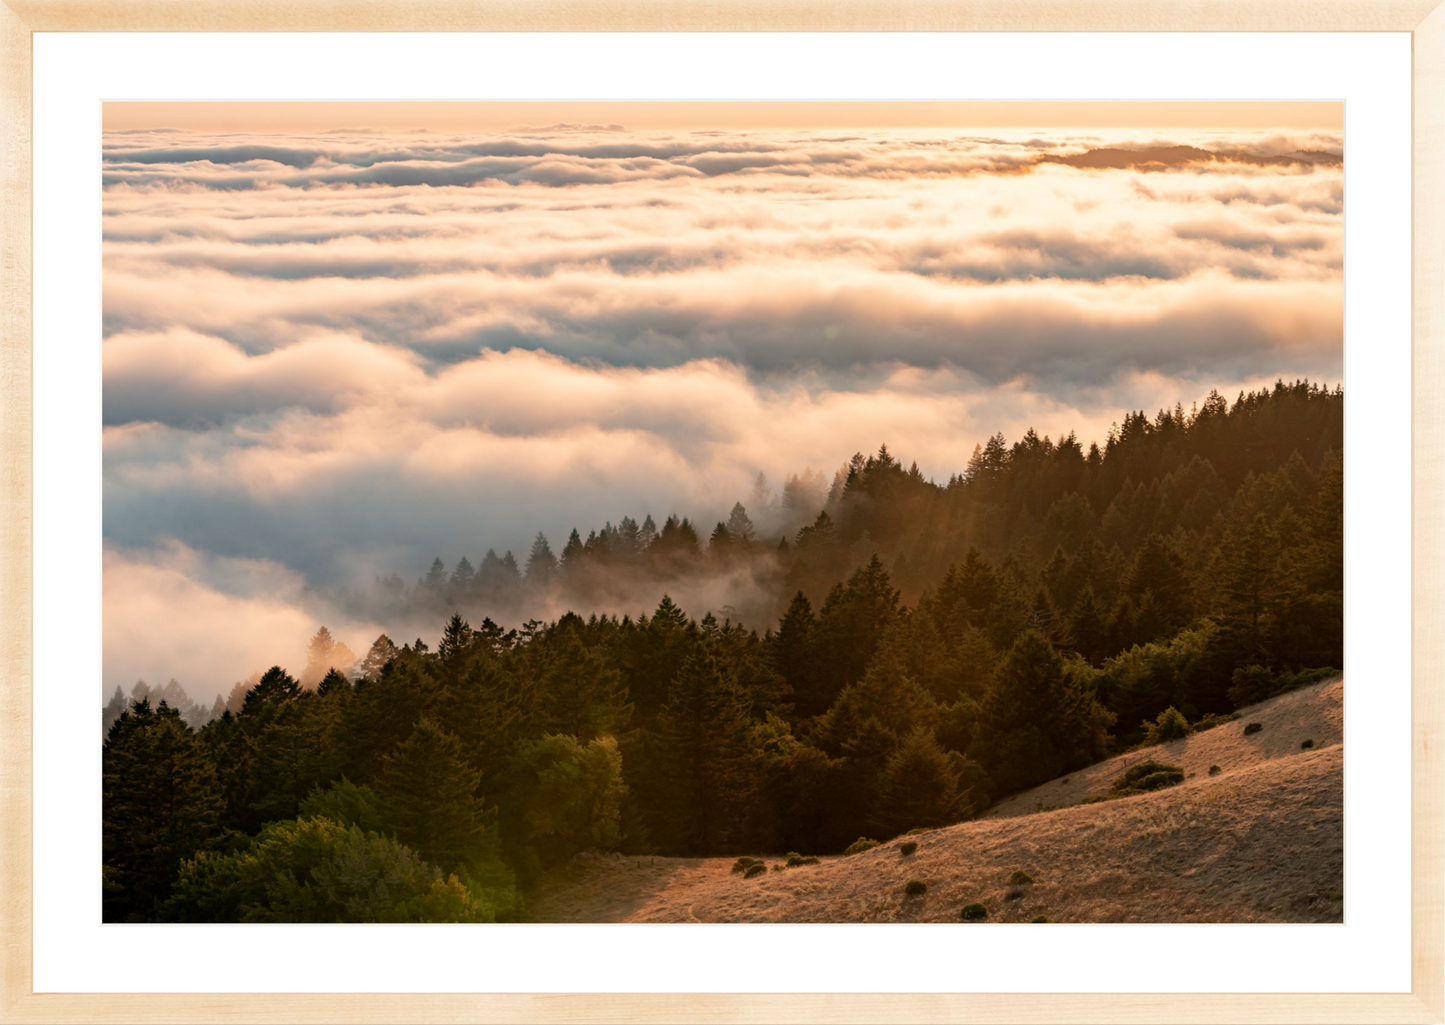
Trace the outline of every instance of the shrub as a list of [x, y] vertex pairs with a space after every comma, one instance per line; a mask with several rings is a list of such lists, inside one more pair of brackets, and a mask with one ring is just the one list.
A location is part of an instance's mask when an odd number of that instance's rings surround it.
[[1249, 736], [1263, 730], [1263, 724], [1256, 722], [1251, 722], [1244, 727], [1243, 736]]
[[1222, 770], [1216, 763], [1210, 766], [1208, 771], [1210, 776], [1214, 776], [1219, 774]]
[[902, 855], [912, 855], [917, 849], [917, 842], [913, 841], [909, 841], [901, 844], [899, 849]]
[[777, 872], [784, 871], [784, 865], [780, 864], [775, 864], [771, 866], [771, 870]]
[[984, 919], [988, 916], [988, 910], [982, 903], [972, 903], [964, 906], [961, 910], [960, 916], [963, 921], [980, 921]]
[[744, 873], [744, 879], [752, 878], [758, 875], [763, 874], [767, 871], [767, 865], [760, 863], [755, 863], [747, 868]]
[[1031, 883], [1034, 881], [1032, 877], [1022, 870], [1015, 870], [1011, 875], [1008, 881], [1012, 885], [1023, 885]]
[[1239, 713], [1233, 712], [1226, 715], [1207, 714], [1196, 723], [1193, 728], [1195, 732], [1201, 732], [1240, 718]]
[[929, 831], [928, 827], [919, 827], [908, 830], [904, 835], [907, 836], [915, 836]]
[[865, 837], [860, 837], [847, 847], [843, 853], [845, 856], [863, 852], [879, 845], [879, 842]]
[[787, 858], [786, 863], [787, 867], [797, 867], [803, 865], [811, 865], [819, 863], [819, 859], [815, 857], [805, 857], [796, 853], [790, 853]]
[[1139, 792], [1148, 792], [1179, 784], [1184, 781], [1184, 774], [1180, 770], [1154, 773], [1137, 780], [1132, 789]]
[[1307, 739], [1302, 742], [1300, 746], [1302, 750], [1305, 750], [1313, 748], [1315, 742], [1311, 739]]
[[1153, 723], [1146, 721], [1141, 724], [1144, 731], [1146, 744], [1157, 744], [1187, 737], [1193, 730], [1182, 713], [1171, 705], [1160, 713]]
[[914, 879], [907, 882], [904, 889], [905, 894], [909, 896], [919, 896], [925, 894], [927, 890], [927, 884], [923, 881]]
[[762, 864], [764, 863], [748, 857], [744, 856], [737, 859], [731, 869], [733, 874], [743, 872], [757, 864]]
[[1005, 901], [1012, 901], [1020, 899], [1025, 895], [1023, 889], [1013, 888], [1008, 891], [1004, 897]]
[[794, 851], [789, 851], [784, 856], [785, 860], [790, 862], [794, 859], [801, 859], [802, 855], [798, 852]]
[[1131, 767], [1112, 785], [1113, 796], [1124, 796], [1156, 790], [1182, 783], [1185, 777], [1183, 771], [1177, 766], [1169, 765], [1150, 760]]
[[501, 889], [476, 890], [441, 872], [392, 838], [320, 817], [269, 823], [256, 838], [247, 838], [246, 846], [224, 855], [204, 851], [183, 864], [163, 917], [179, 922], [493, 922], [498, 908], [512, 905], [511, 894]]
[[1031, 919], [1031, 923], [1050, 923], [1051, 921], [1046, 915], [1039, 915]]

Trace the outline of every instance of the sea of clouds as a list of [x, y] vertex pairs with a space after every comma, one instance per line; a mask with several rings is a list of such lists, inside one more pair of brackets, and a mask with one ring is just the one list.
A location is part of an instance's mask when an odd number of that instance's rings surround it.
[[[677, 512], [709, 526], [749, 493], [759, 471], [775, 482], [810, 467], [829, 476], [852, 452], [889, 448], [942, 481], [991, 433], [1078, 433], [1087, 445], [1129, 408], [1152, 409], [1296, 376], [1339, 384], [1343, 357], [1343, 146], [1339, 135], [1315, 132], [1229, 133], [798, 131], [635, 133], [618, 126], [557, 126], [475, 136], [347, 130], [313, 135], [239, 136], [158, 130], [108, 133], [104, 142], [104, 685], [175, 677], [201, 697], [274, 662], [299, 663], [308, 635], [322, 622], [358, 651], [389, 624], [347, 617], [334, 594], [395, 572], [411, 581], [436, 557], [476, 561], [489, 546], [523, 555], [538, 529], [559, 549], [571, 528]], [[1093, 169], [1056, 162], [1105, 147], [1135, 150], [1185, 145], [1207, 153]]]

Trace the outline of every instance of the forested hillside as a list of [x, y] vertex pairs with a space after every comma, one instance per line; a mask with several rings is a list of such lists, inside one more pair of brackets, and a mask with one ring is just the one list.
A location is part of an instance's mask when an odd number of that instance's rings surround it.
[[[575, 532], [556, 560], [540, 537], [525, 570], [491, 552], [479, 569], [435, 567], [413, 596], [450, 616], [438, 647], [380, 637], [348, 671], [270, 669], [207, 717], [195, 706], [116, 701], [104, 749], [106, 920], [487, 920], [525, 917], [524, 889], [542, 871], [586, 849], [718, 856], [745, 850], [839, 852], [855, 839], [959, 821], [1010, 795], [1187, 722], [1259, 700], [1342, 666], [1343, 392], [1300, 382], [1226, 401], [1215, 393], [1194, 409], [1128, 414], [1102, 447], [1046, 438], [989, 439], [946, 484], [931, 482], [886, 450], [853, 459], [825, 493], [820, 481], [798, 478], [760, 521], [802, 526], [766, 537], [742, 503], [710, 532], [679, 518]], [[681, 609], [665, 594], [666, 584], [721, 570], [748, 583], [774, 617], [740, 624], [733, 609]], [[588, 614], [498, 626], [509, 592], [546, 587]], [[637, 618], [607, 614], [608, 582], [628, 573], [658, 583], [655, 611]]]

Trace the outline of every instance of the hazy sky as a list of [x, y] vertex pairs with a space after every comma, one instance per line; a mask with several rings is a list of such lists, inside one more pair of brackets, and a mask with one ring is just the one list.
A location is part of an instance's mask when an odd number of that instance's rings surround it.
[[[322, 621], [360, 651], [385, 624], [343, 622], [327, 604], [329, 590], [393, 571], [412, 581], [430, 561], [525, 547], [539, 528], [555, 542], [626, 515], [716, 520], [762, 471], [773, 481], [810, 466], [829, 475], [855, 451], [888, 447], [940, 481], [964, 466], [975, 444], [1000, 429], [1012, 440], [1028, 427], [1100, 440], [1125, 408], [1149, 409], [1288, 377], [1341, 381], [1343, 300], [1343, 171], [1336, 161], [1269, 163], [1296, 150], [1343, 153], [1338, 104], [1020, 105], [903, 105], [891, 112], [841, 105], [682, 105], [406, 105], [249, 105], [107, 105], [104, 145], [104, 360], [105, 686], [172, 677], [205, 696], [273, 662], [299, 663], [306, 636]], [[1110, 158], [1102, 168], [1058, 163], [1094, 149], [1193, 146], [1233, 160]]]

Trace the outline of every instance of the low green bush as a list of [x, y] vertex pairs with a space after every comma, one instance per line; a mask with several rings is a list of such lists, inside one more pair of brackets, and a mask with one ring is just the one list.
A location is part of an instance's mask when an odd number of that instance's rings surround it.
[[1302, 750], [1310, 749], [1314, 747], [1314, 741], [1311, 739], [1307, 739], [1302, 742], [1300, 746]]
[[1008, 881], [1011, 885], [1024, 885], [1034, 882], [1033, 878], [1023, 870], [1015, 870], [1011, 875]]
[[734, 874], [744, 872], [755, 865], [764, 863], [748, 857], [745, 856], [737, 858], [730, 871]]
[[1149, 760], [1129, 768], [1111, 787], [1114, 796], [1126, 796], [1160, 789], [1182, 783], [1185, 777], [1180, 767]]
[[1261, 731], [1263, 728], [1263, 724], [1258, 722], [1251, 722], [1244, 727], [1243, 734], [1246, 737]]
[[796, 867], [804, 865], [811, 865], [819, 863], [819, 859], [811, 856], [806, 857], [794, 852], [788, 855], [786, 861], [787, 867]]
[[1039, 915], [1031, 919], [1031, 923], [1050, 923], [1051, 921], [1046, 915]]
[[1182, 771], [1175, 770], [1154, 773], [1137, 780], [1132, 789], [1138, 792], [1147, 792], [1164, 788], [1182, 783], [1185, 777]]
[[960, 916], [963, 921], [980, 921], [984, 919], [988, 916], [988, 910], [982, 903], [971, 903], [963, 907], [960, 912]]
[[1160, 713], [1153, 723], [1146, 720], [1141, 724], [1145, 735], [1145, 744], [1157, 744], [1187, 737], [1193, 730], [1184, 715], [1171, 705]]
[[1236, 711], [1225, 715], [1209, 714], [1200, 719], [1192, 728], [1197, 732], [1202, 732], [1231, 721], [1237, 720], [1241, 716]]
[[758, 875], [766, 873], [767, 869], [766, 865], [762, 863], [755, 863], [747, 868], [744, 872], [744, 879], [752, 878]]
[[908, 881], [904, 888], [905, 894], [909, 896], [919, 896], [925, 894], [927, 890], [927, 884], [923, 881], [914, 879]]
[[843, 852], [844, 856], [856, 854], [880, 845], [879, 842], [865, 837], [860, 837], [847, 847]]
[[917, 849], [917, 842], [913, 841], [908, 841], [901, 844], [899, 848], [902, 855], [912, 855]]

